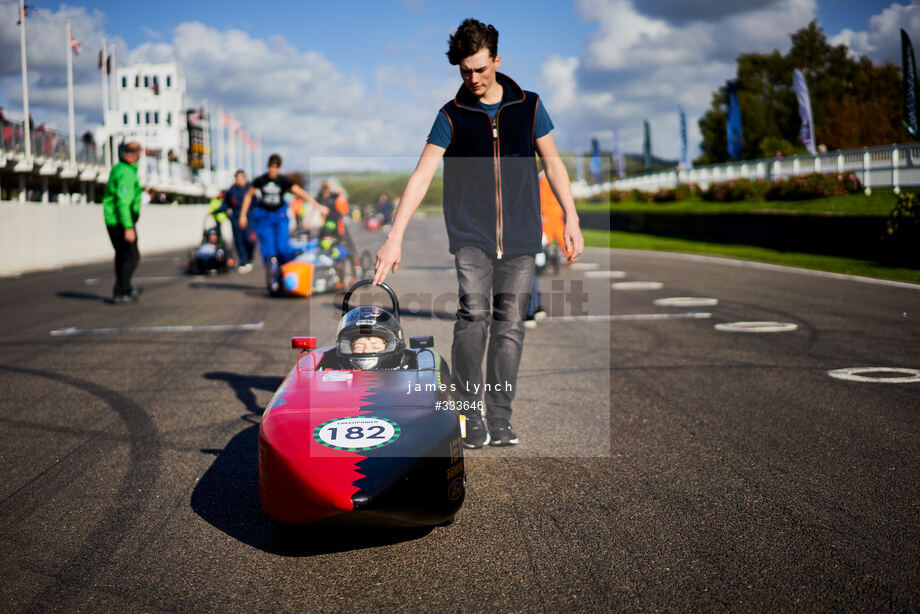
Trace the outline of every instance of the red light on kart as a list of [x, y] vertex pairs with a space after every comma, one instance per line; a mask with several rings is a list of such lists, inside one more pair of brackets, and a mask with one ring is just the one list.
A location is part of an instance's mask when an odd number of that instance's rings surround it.
[[291, 345], [293, 349], [307, 350], [316, 348], [316, 337], [292, 337], [291, 341]]

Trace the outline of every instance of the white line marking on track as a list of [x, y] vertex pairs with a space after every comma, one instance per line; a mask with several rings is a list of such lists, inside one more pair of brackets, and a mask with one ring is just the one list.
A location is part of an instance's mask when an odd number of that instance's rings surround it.
[[[834, 378], [843, 380], [859, 382], [884, 383], [907, 383], [920, 382], [920, 369], [879, 367], [856, 367], [852, 368], [845, 368], [828, 371], [828, 375]], [[867, 373], [894, 373], [903, 374], [903, 377], [870, 377], [863, 375]]]
[[576, 262], [569, 265], [572, 270], [581, 271], [585, 271], [597, 269], [600, 265], [598, 263], [590, 262]]
[[795, 267], [719, 257], [697, 255], [674, 252], [660, 252], [641, 250], [618, 249], [619, 252], [628, 252], [635, 255], [645, 255], [662, 258], [700, 262], [745, 268], [758, 269], [828, 278], [910, 289], [920, 290], [920, 284], [873, 278], [799, 268]]
[[715, 329], [720, 331], [729, 332], [756, 333], [764, 333], [787, 332], [797, 330], [798, 326], [793, 323], [774, 322], [764, 321], [743, 321], [739, 322], [715, 324]]
[[719, 301], [715, 298], [699, 297], [671, 297], [653, 300], [653, 303], [658, 306], [681, 307], [694, 307], [713, 306], [717, 305]]
[[555, 316], [546, 318], [540, 321], [541, 323], [546, 322], [600, 321], [654, 320], [683, 319], [707, 319], [711, 317], [711, 313], [703, 312], [690, 312], [681, 314], [669, 313], [602, 315], [562, 316]]
[[663, 283], [652, 281], [632, 281], [630, 282], [616, 282], [611, 285], [614, 290], [632, 291], [645, 290], [655, 290], [663, 288]]
[[242, 324], [220, 325], [189, 325], [121, 328], [78, 329], [74, 327], [61, 328], [50, 331], [50, 336], [67, 336], [99, 334], [146, 333], [170, 333], [201, 332], [229, 331], [240, 330], [260, 330], [264, 325], [263, 321]]
[[626, 272], [622, 271], [614, 270], [594, 270], [590, 271], [585, 271], [585, 278], [609, 278], [618, 279], [626, 277]]

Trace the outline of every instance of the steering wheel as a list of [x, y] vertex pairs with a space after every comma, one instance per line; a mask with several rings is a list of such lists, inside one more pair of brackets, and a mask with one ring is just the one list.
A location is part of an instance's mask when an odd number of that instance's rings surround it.
[[[342, 307], [344, 314], [350, 310], [349, 301], [355, 290], [363, 286], [374, 285], [372, 279], [368, 278], [366, 279], [358, 280], [347, 289], [342, 300]], [[381, 283], [380, 285], [388, 294], [392, 304], [394, 316], [399, 317], [399, 305], [397, 297], [395, 293], [389, 285], [385, 283]]]

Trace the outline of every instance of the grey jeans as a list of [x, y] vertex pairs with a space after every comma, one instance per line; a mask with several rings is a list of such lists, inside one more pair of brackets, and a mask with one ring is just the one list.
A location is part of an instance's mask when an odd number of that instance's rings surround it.
[[[451, 364], [453, 369], [453, 380], [459, 401], [485, 401], [488, 419], [502, 418], [507, 420], [511, 416], [518, 369], [524, 341], [524, 318], [534, 275], [534, 255], [519, 255], [497, 259], [477, 247], [465, 246], [456, 250], [455, 259], [459, 287], [458, 291], [459, 305], [454, 329]], [[482, 374], [482, 360], [485, 353], [487, 357], [485, 385]]]

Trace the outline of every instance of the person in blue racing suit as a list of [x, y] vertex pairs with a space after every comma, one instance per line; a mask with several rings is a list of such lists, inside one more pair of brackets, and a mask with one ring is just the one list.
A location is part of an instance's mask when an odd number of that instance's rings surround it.
[[[290, 192], [317, 207], [324, 215], [328, 215], [328, 208], [320, 204], [307, 192], [288, 178], [280, 174], [282, 161], [280, 155], [274, 153], [268, 158], [267, 172], [254, 180], [243, 199], [242, 208], [240, 212], [239, 227], [245, 231], [250, 221], [257, 236], [263, 261], [270, 280], [272, 291], [280, 290], [279, 274], [281, 265], [293, 259], [296, 254], [290, 244], [290, 228], [284, 194]], [[261, 195], [249, 218], [250, 207], [258, 191]]]

